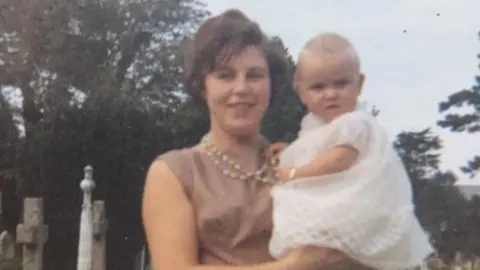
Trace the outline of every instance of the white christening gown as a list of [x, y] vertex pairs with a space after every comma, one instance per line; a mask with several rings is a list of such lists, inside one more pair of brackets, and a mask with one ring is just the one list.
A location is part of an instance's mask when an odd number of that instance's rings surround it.
[[360, 154], [355, 164], [346, 171], [330, 175], [292, 180], [275, 186], [271, 192], [273, 200], [273, 219], [274, 227], [269, 246], [270, 253], [274, 258], [279, 258], [290, 250], [307, 245], [335, 248], [366, 266], [376, 269], [387, 270], [409, 269], [424, 265], [424, 261], [433, 251], [427, 235], [420, 225], [415, 215], [410, 182], [403, 164], [390, 143], [386, 132], [369, 112], [359, 109], [339, 117], [327, 125], [311, 114], [307, 114], [303, 119], [298, 139], [288, 146], [280, 156], [280, 166], [299, 166], [310, 162], [314, 156], [324, 153], [334, 146], [347, 144], [356, 148]]

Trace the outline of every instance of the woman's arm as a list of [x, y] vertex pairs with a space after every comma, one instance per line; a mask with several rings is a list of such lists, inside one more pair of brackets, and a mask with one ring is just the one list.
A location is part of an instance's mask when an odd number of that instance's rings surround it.
[[189, 200], [186, 196], [179, 181], [164, 161], [155, 161], [151, 166], [147, 175], [144, 191], [142, 210], [142, 217], [148, 245], [151, 256], [151, 264], [153, 270], [254, 270], [292, 270], [298, 268], [290, 267], [290, 261], [285, 260], [262, 264], [241, 267], [231, 266], [203, 266], [199, 265], [197, 255], [198, 249], [194, 213], [192, 206]]
[[346, 259], [337, 262], [326, 265], [325, 266], [320, 269], [322, 270], [374, 270], [374, 269], [364, 266], [359, 263], [352, 260], [348, 258], [344, 258]]

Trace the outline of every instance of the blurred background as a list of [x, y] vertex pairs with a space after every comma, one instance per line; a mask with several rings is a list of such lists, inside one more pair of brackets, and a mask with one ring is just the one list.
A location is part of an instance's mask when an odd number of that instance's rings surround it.
[[[293, 69], [297, 53], [308, 39], [321, 32], [337, 32], [349, 38], [358, 49], [367, 78], [363, 99], [389, 131], [394, 146], [401, 156], [410, 175], [415, 195], [416, 212], [423, 226], [429, 233], [438, 257], [446, 264], [456, 260], [472, 261], [480, 252], [480, 175], [474, 176], [480, 167], [480, 75], [478, 55], [480, 51], [480, 0], [421, 0], [389, 1], [267, 0], [261, 1], [197, 0], [0, 0], [0, 191], [2, 195], [0, 207], [0, 232], [7, 231], [15, 240], [17, 224], [22, 224], [23, 202], [26, 197], [44, 198], [44, 223], [50, 228], [43, 252], [43, 269], [68, 270], [76, 268], [82, 195], [79, 185], [86, 165], [94, 166], [94, 182], [93, 199], [104, 201], [108, 228], [106, 234], [106, 268], [110, 270], [133, 270], [145, 241], [140, 220], [140, 205], [145, 174], [151, 160], [165, 151], [195, 144], [208, 129], [208, 119], [192, 106], [183, 89], [180, 64], [182, 44], [205, 18], [231, 8], [238, 8], [260, 24], [290, 60]], [[290, 88], [286, 89], [269, 110], [263, 126], [264, 134], [273, 141], [294, 139], [304, 109]], [[15, 256], [4, 256], [0, 247], [0, 269], [21, 269], [22, 244], [15, 244]]]

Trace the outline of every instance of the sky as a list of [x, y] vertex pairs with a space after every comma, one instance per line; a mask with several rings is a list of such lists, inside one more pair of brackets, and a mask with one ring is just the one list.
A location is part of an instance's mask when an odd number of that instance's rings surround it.
[[401, 131], [415, 131], [429, 127], [440, 136], [444, 143], [442, 154], [442, 169], [450, 169], [457, 173], [462, 182], [469, 183], [476, 182], [480, 186], [480, 179], [470, 180], [457, 169], [476, 154], [480, 154], [480, 135], [452, 133], [437, 127], [435, 122], [441, 119], [438, 109], [438, 103], [444, 100], [451, 94], [474, 85], [474, 77], [480, 74], [478, 56], [480, 52], [480, 0], [399, 0], [395, 1], [377, 0], [233, 0], [204, 0], [209, 10], [215, 15], [229, 8], [238, 8], [253, 20], [257, 21], [267, 34], [280, 36], [295, 59], [303, 45], [308, 39], [322, 32], [335, 32], [345, 36], [354, 44], [362, 60], [362, 67], [367, 77], [361, 99], [380, 109], [379, 119], [393, 137]]

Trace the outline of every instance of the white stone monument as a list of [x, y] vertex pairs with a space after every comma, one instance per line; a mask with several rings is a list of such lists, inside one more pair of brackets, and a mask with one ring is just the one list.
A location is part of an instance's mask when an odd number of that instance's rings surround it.
[[95, 184], [93, 180], [93, 168], [90, 166], [86, 166], [84, 170], [84, 179], [81, 181], [80, 186], [83, 192], [83, 202], [82, 206], [80, 224], [78, 256], [77, 265], [77, 270], [92, 270], [92, 255], [93, 233], [93, 222], [92, 199], [92, 192], [95, 187]]

